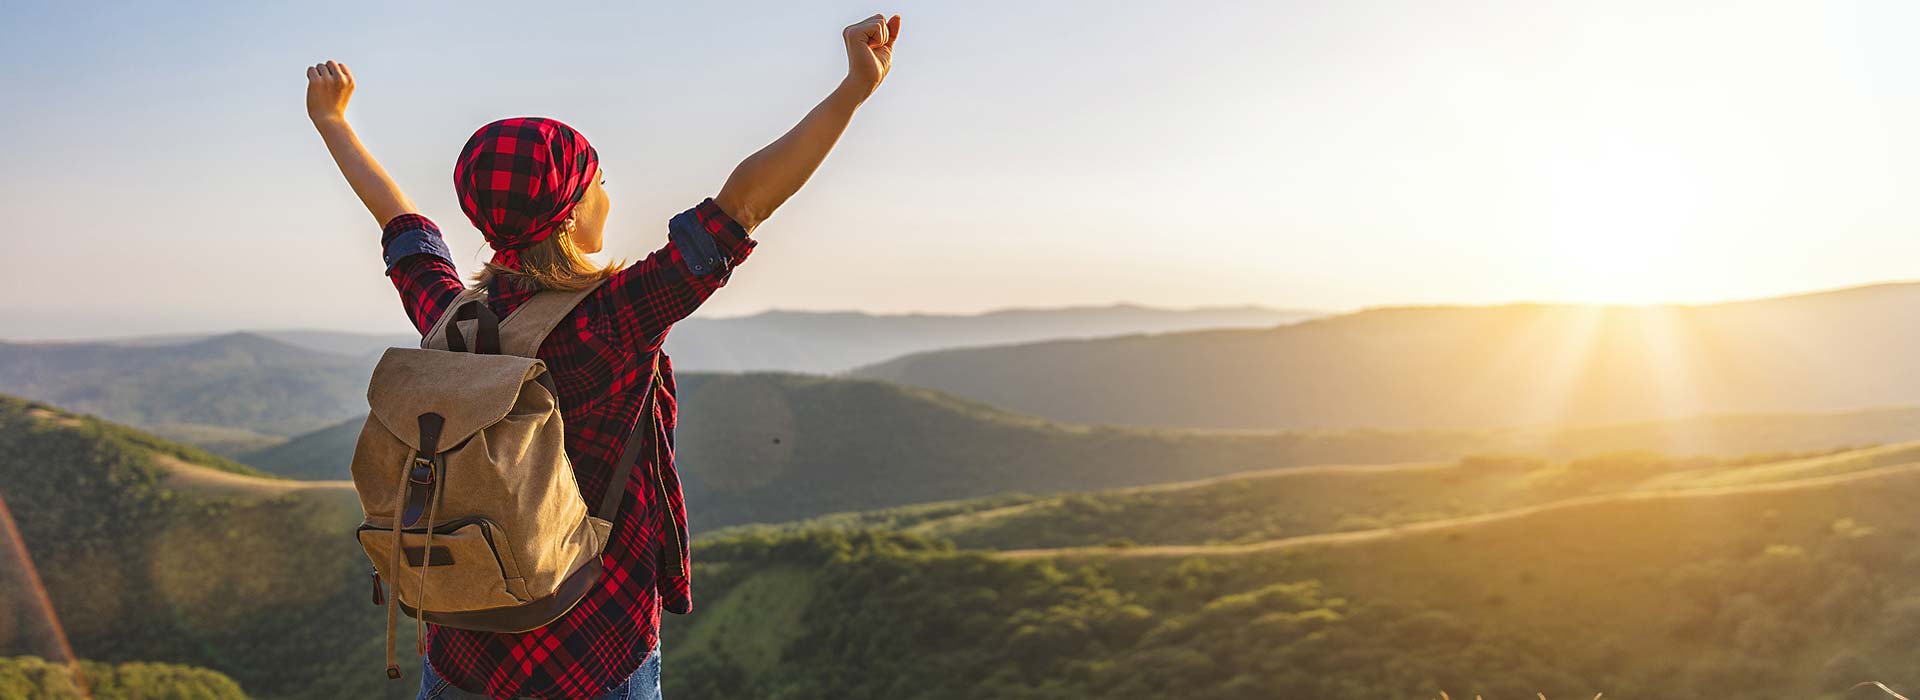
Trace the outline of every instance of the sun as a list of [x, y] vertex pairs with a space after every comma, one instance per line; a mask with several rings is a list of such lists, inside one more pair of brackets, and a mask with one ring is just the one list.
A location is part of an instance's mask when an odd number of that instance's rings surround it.
[[1712, 186], [1698, 164], [1640, 143], [1591, 144], [1569, 151], [1547, 174], [1543, 235], [1548, 238], [1546, 266], [1553, 270], [1559, 293], [1564, 300], [1595, 303], [1646, 304], [1677, 302], [1699, 279], [1695, 257], [1703, 253], [1696, 237], [1712, 221], [1702, 202]]

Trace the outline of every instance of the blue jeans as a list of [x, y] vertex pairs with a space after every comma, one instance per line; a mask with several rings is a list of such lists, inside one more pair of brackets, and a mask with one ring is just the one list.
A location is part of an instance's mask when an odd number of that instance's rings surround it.
[[[644, 663], [626, 680], [593, 700], [661, 700], [660, 677], [661, 653], [657, 644]], [[416, 700], [485, 700], [487, 696], [468, 692], [452, 684], [441, 676], [423, 659], [422, 685]]]

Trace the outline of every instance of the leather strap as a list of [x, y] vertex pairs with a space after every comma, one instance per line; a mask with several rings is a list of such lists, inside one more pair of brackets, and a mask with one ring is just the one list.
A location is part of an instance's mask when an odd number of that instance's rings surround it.
[[500, 326], [501, 322], [483, 300], [474, 299], [463, 303], [455, 309], [446, 331], [446, 340], [448, 349], [454, 352], [467, 352], [467, 346], [464, 336], [458, 325], [461, 320], [476, 319], [477, 325], [474, 335], [474, 352], [480, 354], [500, 354], [501, 348]]
[[[433, 493], [437, 490], [440, 481], [439, 472], [443, 471], [438, 447], [441, 432], [444, 426], [444, 417], [437, 413], [429, 412], [418, 415], [420, 455], [410, 463], [407, 470], [405, 506], [400, 519], [400, 527], [409, 527], [415, 524], [427, 509]], [[429, 529], [433, 525], [429, 519]]]
[[[603, 278], [582, 289], [570, 291], [550, 290], [537, 293], [518, 305], [510, 314], [497, 320], [498, 354], [534, 357], [548, 334], [586, 297], [605, 283], [607, 279]], [[465, 349], [464, 336], [460, 326], [462, 321], [474, 320], [475, 335], [484, 335], [477, 326], [486, 320], [475, 311], [462, 314], [461, 309], [478, 302], [477, 306], [487, 309], [488, 289], [482, 285], [461, 291], [422, 340], [420, 347], [427, 349], [453, 349], [452, 344], [459, 341]]]
[[620, 456], [616, 462], [613, 474], [601, 502], [593, 515], [609, 522], [615, 522], [622, 499], [629, 486], [630, 475], [644, 441], [640, 432], [642, 427], [651, 427], [647, 419], [654, 413], [656, 387], [660, 380], [660, 353], [657, 349], [653, 354], [652, 369], [642, 406]]

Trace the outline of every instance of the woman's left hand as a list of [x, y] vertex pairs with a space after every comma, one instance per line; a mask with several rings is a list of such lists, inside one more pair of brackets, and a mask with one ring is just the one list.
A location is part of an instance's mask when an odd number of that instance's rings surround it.
[[893, 47], [901, 28], [901, 16], [895, 15], [890, 18], [877, 14], [843, 29], [843, 37], [849, 57], [849, 71], [845, 82], [864, 90], [863, 94], [869, 94], [880, 85], [890, 69]]
[[316, 123], [330, 119], [344, 119], [344, 112], [354, 88], [353, 76], [345, 64], [328, 61], [307, 68], [308, 85], [306, 101], [309, 117]]

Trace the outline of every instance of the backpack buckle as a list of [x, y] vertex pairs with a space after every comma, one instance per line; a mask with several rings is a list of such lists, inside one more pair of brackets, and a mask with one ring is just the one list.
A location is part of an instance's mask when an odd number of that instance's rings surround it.
[[431, 459], [416, 457], [412, 467], [409, 472], [408, 480], [413, 483], [425, 485], [432, 485], [433, 477], [435, 470], [435, 464]]

